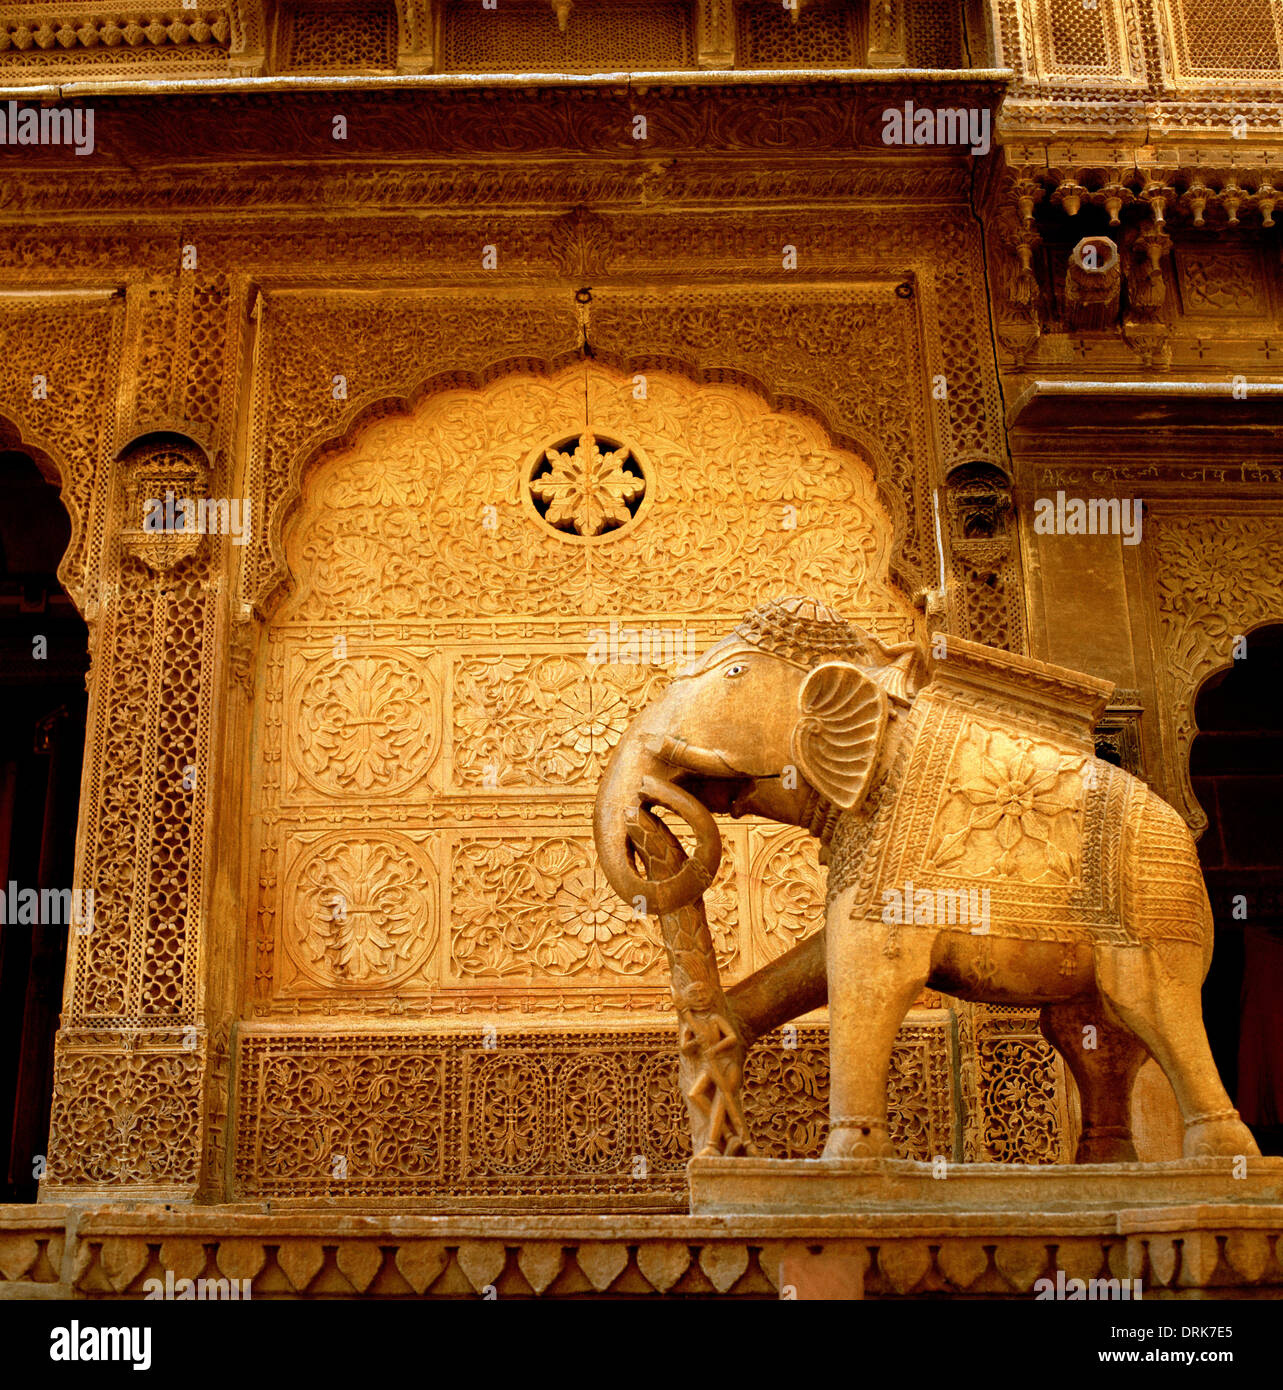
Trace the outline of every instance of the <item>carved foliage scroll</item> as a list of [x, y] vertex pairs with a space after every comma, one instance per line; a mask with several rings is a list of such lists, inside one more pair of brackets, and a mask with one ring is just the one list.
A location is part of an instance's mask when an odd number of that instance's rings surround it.
[[5, 352], [0, 355], [0, 415], [11, 424], [13, 437], [2, 441], [5, 445], [46, 450], [62, 473], [58, 481], [72, 524], [72, 538], [59, 567], [59, 578], [83, 609], [88, 600], [89, 566], [95, 564], [102, 534], [91, 532], [91, 508], [96, 488], [102, 488], [110, 442], [104, 430], [119, 322], [119, 304], [106, 302], [50, 305], [18, 302], [0, 316]]

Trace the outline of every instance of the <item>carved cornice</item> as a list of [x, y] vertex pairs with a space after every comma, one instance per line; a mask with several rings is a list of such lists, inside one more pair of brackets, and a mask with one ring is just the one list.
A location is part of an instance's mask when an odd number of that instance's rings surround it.
[[1283, 131], [1283, 112], [1280, 108], [1277, 84], [1257, 87], [1230, 91], [1170, 96], [1162, 101], [1147, 101], [1116, 93], [1083, 100], [1041, 96], [1034, 101], [1014, 92], [1004, 104], [996, 136], [1001, 144], [1072, 138], [1115, 140], [1137, 145], [1164, 139], [1224, 142], [1241, 124], [1245, 140], [1276, 140]]
[[1082, 381], [1034, 380], [1015, 396], [1006, 414], [1009, 428], [1033, 433], [1050, 432], [1062, 439], [1067, 430], [1097, 440], [1101, 430], [1133, 427], [1152, 437], [1157, 428], [1204, 435], [1203, 449], [1207, 450], [1206, 435], [1233, 431], [1238, 434], [1262, 433], [1276, 445], [1283, 425], [1283, 384], [1263, 382], [1235, 386], [1228, 378], [1220, 381]]
[[238, 212], [347, 208], [380, 210], [459, 207], [545, 210], [551, 206], [636, 207], [678, 203], [709, 206], [792, 202], [962, 204], [969, 188], [969, 170], [961, 163], [922, 165], [913, 160], [868, 162], [830, 158], [805, 163], [758, 160], [749, 167], [723, 162], [604, 162], [594, 166], [507, 168], [466, 164], [432, 168], [374, 165], [322, 169], [290, 162], [274, 169], [270, 180], [253, 168], [215, 168], [205, 172], [125, 169], [42, 171], [0, 183], [0, 220], [36, 212], [115, 213], [217, 211], [221, 222]]
[[[95, 112], [94, 172], [115, 166], [149, 169], [203, 162], [265, 161], [273, 167], [285, 157], [335, 159], [357, 150], [363, 159], [389, 155], [465, 160], [472, 155], [614, 155], [638, 163], [705, 152], [810, 157], [871, 151], [911, 163], [971, 162], [957, 147], [886, 147], [882, 113], [911, 96], [915, 104], [995, 110], [1003, 91], [1001, 75], [974, 73], [959, 81], [858, 81], [845, 74], [667, 74], [651, 83], [643, 77], [575, 80], [487, 79], [484, 85], [429, 76], [354, 80], [336, 76], [308, 79], [257, 79], [166, 83], [162, 95], [121, 94], [120, 83], [77, 83], [54, 88], [0, 90], [0, 99], [92, 102]], [[0, 147], [0, 164], [16, 160], [25, 169], [86, 163], [65, 146]], [[337, 108], [348, 119], [350, 145], [335, 139], [333, 120]], [[635, 136], [634, 115], [646, 116], [645, 138]]]
[[1147, 1296], [1156, 1286], [1175, 1296], [1205, 1290], [1217, 1297], [1278, 1295], [1283, 1282], [1270, 1252], [1281, 1235], [1277, 1206], [1187, 1207], [1067, 1216], [1012, 1210], [981, 1217], [944, 1214], [914, 1217], [910, 1228], [903, 1214], [862, 1211], [826, 1216], [548, 1215], [525, 1212], [489, 1216], [408, 1212], [385, 1215], [208, 1206], [137, 1209], [106, 1205], [77, 1209], [48, 1202], [0, 1208], [11, 1277], [28, 1291], [67, 1290], [57, 1283], [62, 1267], [74, 1270], [74, 1292], [80, 1298], [143, 1297], [162, 1242], [176, 1280], [218, 1276], [249, 1281], [253, 1297], [475, 1298], [493, 1288], [503, 1300], [539, 1297], [652, 1297], [689, 1295], [774, 1298], [783, 1279], [780, 1265], [810, 1249], [861, 1268], [866, 1294], [894, 1298], [914, 1291], [1029, 1300], [1037, 1278], [1056, 1271], [1047, 1249], [1085, 1276], [1140, 1277]]
[[[204, 260], [273, 281], [280, 286], [402, 289], [452, 286], [491, 287], [561, 279], [576, 286], [584, 281], [564, 255], [565, 213], [514, 214], [473, 211], [420, 218], [364, 217], [350, 213], [338, 234], [331, 219], [310, 216], [285, 223], [246, 218], [219, 222], [198, 234]], [[703, 210], [667, 208], [662, 216], [640, 211], [597, 213], [610, 241], [609, 269], [597, 262], [595, 283], [685, 283], [709, 273], [787, 286], [854, 272], [886, 279], [929, 264], [921, 249], [928, 241], [962, 247], [970, 237], [964, 208], [813, 210], [782, 208], [760, 210], [753, 221]], [[28, 284], [48, 278], [67, 284], [69, 260], [84, 279], [115, 273], [127, 281], [175, 270], [175, 238], [172, 226], [157, 224], [140, 232], [103, 222], [79, 225], [53, 240], [29, 226], [0, 231], [0, 278]], [[780, 248], [796, 240], [799, 269], [783, 269]], [[489, 242], [497, 247], [497, 267], [488, 273], [481, 265], [481, 247]]]

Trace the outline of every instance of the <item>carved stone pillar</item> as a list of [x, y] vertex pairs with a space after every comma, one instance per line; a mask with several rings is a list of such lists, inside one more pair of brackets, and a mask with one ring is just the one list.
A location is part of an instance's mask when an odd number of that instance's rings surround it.
[[230, 7], [232, 23], [231, 43], [229, 53], [229, 68], [232, 76], [261, 76], [268, 72], [267, 49], [271, 15], [267, 0], [237, 0]]
[[907, 66], [907, 48], [905, 14], [905, 0], [870, 0], [869, 9], [867, 66], [871, 68], [902, 68]]
[[696, 43], [698, 64], [701, 69], [733, 68], [735, 64], [735, 29], [733, 0], [700, 0], [696, 13]]
[[92, 927], [71, 937], [63, 1024], [57, 1040], [49, 1163], [42, 1198], [98, 1190], [179, 1199], [195, 1192], [201, 1156], [202, 1086], [206, 1048], [200, 962], [210, 738], [210, 688], [216, 666], [214, 545], [185, 506], [208, 495], [211, 470], [193, 442], [170, 434], [131, 447], [117, 467], [101, 596], [94, 618], [96, 652], [91, 690], [77, 884], [93, 892]]
[[438, 18], [433, 0], [397, 0], [398, 37], [397, 56], [397, 70], [402, 73], [426, 73], [434, 71], [437, 65], [437, 26]]
[[[86, 1199], [105, 1194], [174, 1201], [194, 1198], [200, 1182], [206, 1109], [211, 974], [206, 968], [212, 855], [211, 770], [221, 766], [216, 744], [223, 722], [218, 689], [225, 676], [223, 574], [237, 522], [220, 462], [227, 458], [232, 412], [223, 391], [240, 339], [231, 329], [242, 293], [223, 276], [187, 271], [164, 276], [153, 267], [127, 289], [118, 356], [119, 390], [92, 429], [108, 457], [95, 482], [92, 510], [99, 547], [85, 604], [93, 660], [74, 886], [93, 891], [93, 928], [70, 939], [61, 1028], [56, 1041], [54, 1098], [43, 1200]], [[198, 237], [183, 237], [199, 256], [206, 250]], [[115, 451], [111, 439], [134, 442]]]

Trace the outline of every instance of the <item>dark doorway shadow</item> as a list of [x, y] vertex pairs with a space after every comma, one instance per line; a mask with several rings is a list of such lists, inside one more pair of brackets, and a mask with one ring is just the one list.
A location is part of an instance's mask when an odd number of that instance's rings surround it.
[[72, 889], [76, 828], [85, 733], [87, 629], [55, 575], [70, 538], [70, 523], [56, 491], [26, 454], [0, 450], [0, 750], [0, 889], [5, 907], [0, 917], [0, 1202], [35, 1201], [47, 1149], [52, 1083], [53, 1042], [59, 1016], [69, 929], [61, 890]]
[[1195, 713], [1199, 731], [1191, 752], [1191, 785], [1210, 822], [1198, 846], [1215, 918], [1215, 953], [1203, 993], [1203, 1008], [1213, 1053], [1225, 1084], [1264, 1153], [1283, 1155], [1283, 911], [1283, 654], [1283, 624], [1250, 633], [1244, 657], [1207, 680], [1198, 694]]

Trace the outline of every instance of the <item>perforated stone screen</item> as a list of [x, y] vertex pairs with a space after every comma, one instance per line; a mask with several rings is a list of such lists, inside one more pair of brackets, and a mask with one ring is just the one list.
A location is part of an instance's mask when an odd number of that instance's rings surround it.
[[1217, 80], [1250, 80], [1279, 73], [1283, 59], [1283, 6], [1276, 0], [1236, 0], [1230, 5], [1221, 0], [1167, 0], [1171, 37], [1178, 77]]
[[508, 72], [531, 71], [568, 72], [683, 69], [694, 66], [691, 6], [681, 4], [647, 4], [609, 3], [575, 6], [562, 33], [550, 4], [527, 5], [501, 0], [501, 9], [484, 10], [476, 0], [448, 5], [444, 15], [444, 70], [455, 72]]

